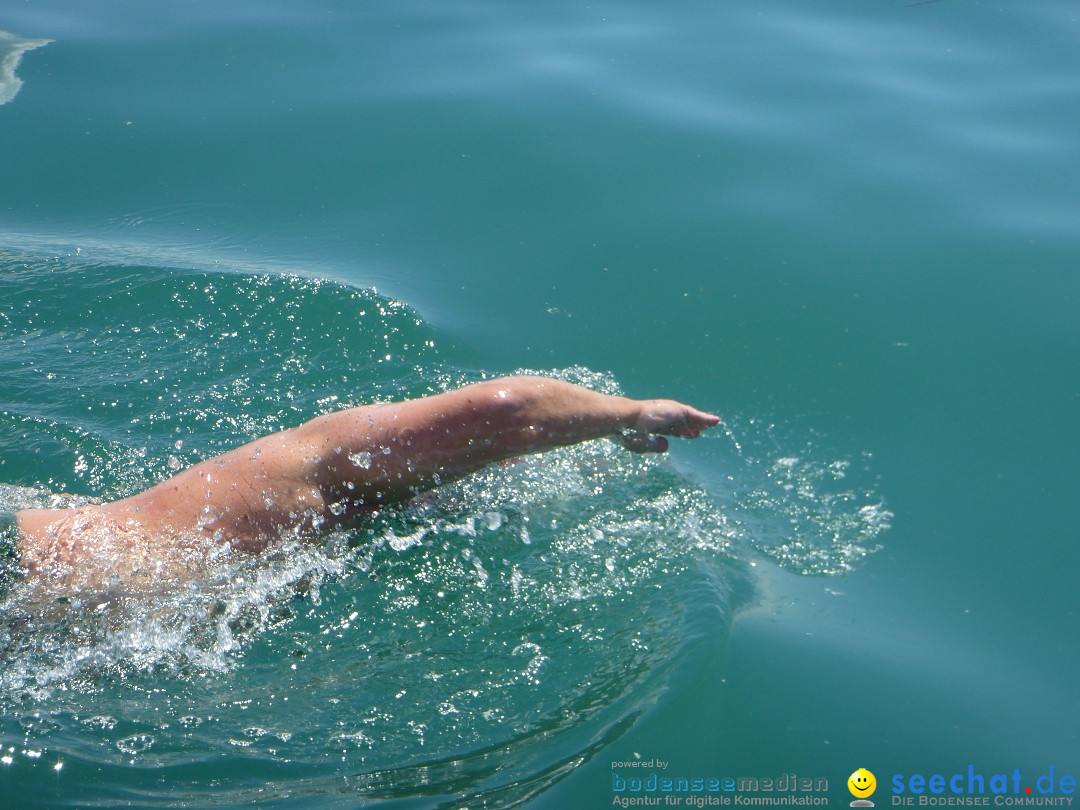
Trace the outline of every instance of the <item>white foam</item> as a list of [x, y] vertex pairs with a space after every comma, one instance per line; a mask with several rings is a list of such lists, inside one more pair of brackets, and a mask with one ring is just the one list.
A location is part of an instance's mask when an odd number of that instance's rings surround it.
[[0, 30], [0, 105], [11, 102], [15, 97], [23, 85], [23, 81], [17, 76], [15, 72], [24, 54], [28, 51], [41, 47], [50, 43], [52, 39], [31, 39], [20, 37], [9, 32]]

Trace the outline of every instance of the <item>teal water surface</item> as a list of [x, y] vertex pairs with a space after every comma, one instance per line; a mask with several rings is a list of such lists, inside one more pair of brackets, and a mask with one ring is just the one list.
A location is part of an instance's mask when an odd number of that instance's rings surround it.
[[222, 564], [184, 592], [137, 599], [91, 593], [43, 611], [13, 591], [5, 600], [0, 698], [0, 792], [6, 806], [365, 806], [611, 807], [617, 763], [664, 759], [672, 776], [824, 776], [830, 805], [849, 803], [846, 776], [862, 765], [878, 775], [878, 804], [889, 802], [893, 774], [1080, 772], [1074, 489], [1080, 395], [1077, 12], [1068, 2], [876, 4], [414, 3], [48, 4], [30, 0], [0, 13], [0, 508], [124, 495], [246, 439], [349, 404], [430, 393], [490, 375], [529, 369], [636, 396], [672, 396], [724, 414], [723, 428], [660, 459], [632, 458], [605, 441], [488, 472], [322, 544]]

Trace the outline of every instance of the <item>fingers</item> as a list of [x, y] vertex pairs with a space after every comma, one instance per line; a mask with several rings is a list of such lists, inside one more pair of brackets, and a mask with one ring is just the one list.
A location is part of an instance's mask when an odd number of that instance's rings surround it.
[[691, 408], [687, 407], [686, 421], [685, 423], [687, 427], [695, 431], [695, 435], [700, 434], [701, 430], [719, 424], [720, 420], [719, 416], [707, 413]]
[[702, 428], [692, 423], [683, 423], [669, 426], [669, 427], [656, 431], [657, 432], [682, 438], [696, 438], [700, 436]]
[[720, 422], [719, 417], [670, 400], [652, 400], [645, 403], [636, 428], [652, 433], [660, 433], [687, 438], [697, 438], [704, 429], [714, 426]]
[[718, 416], [701, 411], [672, 400], [650, 400], [641, 402], [642, 407], [633, 429], [627, 430], [618, 436], [623, 446], [634, 452], [665, 452], [669, 447], [664, 435], [690, 439], [698, 438], [703, 430], [719, 424], [720, 420]]

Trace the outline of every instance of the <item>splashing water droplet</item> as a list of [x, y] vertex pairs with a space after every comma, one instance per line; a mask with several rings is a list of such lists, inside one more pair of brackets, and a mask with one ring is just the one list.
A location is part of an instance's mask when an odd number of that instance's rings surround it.
[[[348, 458], [353, 465], [363, 469], [368, 469], [371, 467], [372, 459], [371, 452], [361, 451], [349, 454]], [[388, 452], [387, 448], [384, 452]]]
[[197, 522], [198, 528], [204, 528], [220, 519], [222, 515], [221, 511], [215, 506], [211, 504], [207, 504], [201, 508], [198, 514]]
[[154, 736], [147, 734], [135, 734], [120, 740], [116, 742], [116, 746], [125, 753], [134, 755], [142, 752], [152, 746], [155, 741]]

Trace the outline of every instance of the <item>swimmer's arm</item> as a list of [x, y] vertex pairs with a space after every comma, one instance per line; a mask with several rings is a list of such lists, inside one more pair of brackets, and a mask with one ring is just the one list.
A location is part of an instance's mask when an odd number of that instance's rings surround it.
[[[408, 498], [497, 461], [605, 436], [614, 436], [632, 451], [663, 452], [668, 445], [661, 434], [693, 438], [720, 419], [671, 400], [636, 400], [606, 395], [556, 380], [536, 377], [510, 377], [481, 383], [418, 400], [361, 407], [319, 417], [296, 428], [276, 433], [195, 465], [141, 493], [92, 508], [104, 517], [163, 538], [189, 532], [218, 535], [238, 547], [256, 551], [284, 532], [348, 523], [374, 508]], [[36, 537], [45, 543], [50, 515], [20, 512], [20, 546]]]
[[637, 400], [603, 394], [550, 378], [519, 376], [486, 381], [442, 394], [409, 401], [357, 408], [320, 417], [297, 429], [313, 446], [313, 456], [320, 459], [312, 474], [319, 488], [331, 487], [333, 496], [344, 497], [346, 487], [352, 496], [373, 503], [397, 500], [468, 474], [496, 461], [608, 436], [618, 438], [627, 448], [639, 452], [664, 452], [668, 444], [661, 434], [691, 438], [719, 422], [719, 418], [671, 400]]

